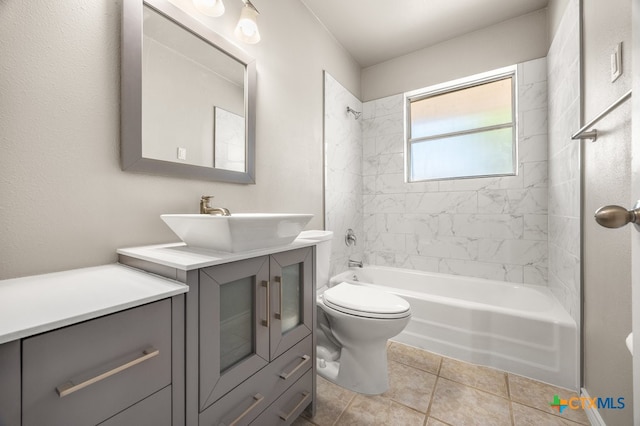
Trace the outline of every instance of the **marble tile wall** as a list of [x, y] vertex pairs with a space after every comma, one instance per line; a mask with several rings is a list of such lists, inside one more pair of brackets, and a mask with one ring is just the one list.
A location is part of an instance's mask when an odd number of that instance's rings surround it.
[[578, 324], [580, 324], [580, 229], [580, 141], [572, 141], [570, 137], [580, 126], [580, 72], [579, 5], [577, 0], [570, 0], [550, 48], [547, 58], [547, 67], [549, 94], [549, 276], [549, 287]]
[[[325, 71], [324, 82], [324, 95], [325, 187], [325, 229], [334, 231], [330, 272], [330, 277], [346, 269], [349, 257], [360, 261], [363, 257], [365, 239], [363, 229], [362, 185], [362, 117], [358, 120], [346, 110], [347, 106], [357, 111], [362, 111], [362, 103], [330, 75]], [[343, 239], [348, 228], [353, 229], [358, 239], [356, 246], [347, 247]]]
[[517, 176], [408, 183], [404, 183], [404, 126], [403, 117], [404, 99], [402, 94], [364, 103], [362, 153], [363, 222], [365, 241], [365, 261], [372, 264], [439, 272], [521, 283], [547, 285], [548, 239], [547, 84], [547, 65], [545, 57], [518, 65], [519, 127], [519, 170]]

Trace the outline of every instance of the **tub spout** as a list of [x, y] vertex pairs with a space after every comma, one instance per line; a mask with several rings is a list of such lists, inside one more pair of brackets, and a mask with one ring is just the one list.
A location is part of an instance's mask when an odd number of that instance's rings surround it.
[[348, 267], [356, 267], [363, 268], [363, 262], [361, 261], [357, 261], [350, 259], [348, 259]]

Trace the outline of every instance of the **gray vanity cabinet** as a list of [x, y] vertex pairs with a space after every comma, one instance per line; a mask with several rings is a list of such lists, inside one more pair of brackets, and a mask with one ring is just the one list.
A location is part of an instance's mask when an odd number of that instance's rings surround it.
[[11, 342], [0, 344], [0, 426], [8, 426], [19, 425], [21, 416], [20, 407], [21, 401], [20, 397], [21, 393], [20, 364], [20, 341], [16, 340]]
[[199, 271], [199, 425], [205, 425], [261, 423], [262, 413], [278, 401], [287, 410], [276, 424], [289, 424], [312, 402], [314, 385], [313, 374], [314, 347], [312, 335], [315, 306], [313, 295], [313, 248], [307, 247], [205, 268]]
[[171, 300], [164, 300], [27, 338], [22, 340], [22, 425], [96, 425], [123, 411], [159, 391], [169, 392], [169, 398], [161, 408], [160, 414], [168, 425], [171, 421], [171, 392], [172, 329]]

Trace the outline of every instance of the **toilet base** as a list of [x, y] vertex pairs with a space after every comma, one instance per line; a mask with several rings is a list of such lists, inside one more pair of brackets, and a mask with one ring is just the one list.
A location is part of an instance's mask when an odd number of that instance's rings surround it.
[[[386, 341], [366, 345], [360, 342], [357, 348], [342, 347], [339, 358], [335, 360], [327, 359], [317, 356], [317, 371], [320, 376], [344, 388], [366, 395], [378, 395], [387, 391], [389, 386], [387, 367]], [[318, 347], [318, 355], [327, 351]]]

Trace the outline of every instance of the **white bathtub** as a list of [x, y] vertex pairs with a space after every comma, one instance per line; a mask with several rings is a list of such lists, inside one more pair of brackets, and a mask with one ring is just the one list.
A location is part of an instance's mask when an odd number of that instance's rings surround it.
[[574, 390], [578, 390], [578, 360], [577, 325], [547, 288], [451, 275], [385, 267], [366, 266], [351, 269], [332, 278], [332, 285], [343, 281], [351, 283], [376, 287], [403, 297], [410, 303], [412, 310], [412, 319], [404, 331], [393, 340], [453, 358], [496, 368]]

